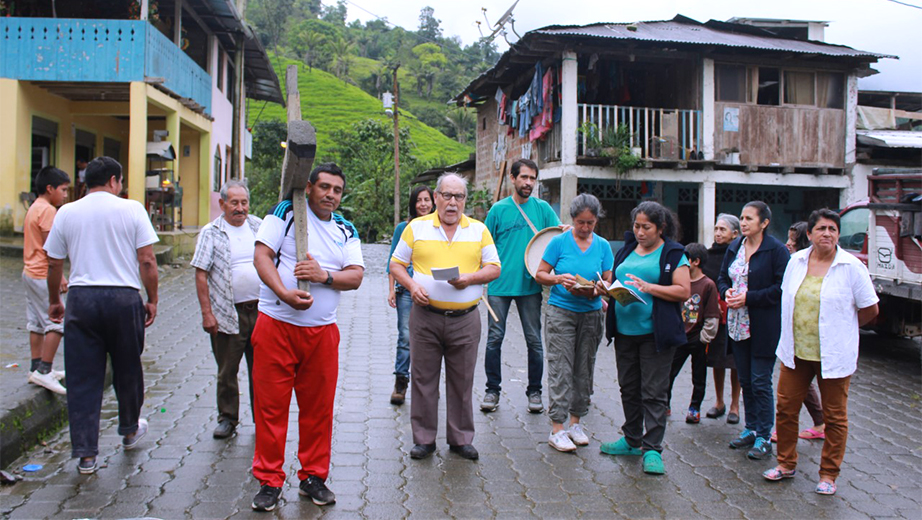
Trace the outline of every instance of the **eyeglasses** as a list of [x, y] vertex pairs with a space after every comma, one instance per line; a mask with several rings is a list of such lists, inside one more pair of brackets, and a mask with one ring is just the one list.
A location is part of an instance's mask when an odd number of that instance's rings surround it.
[[439, 193], [444, 199], [449, 200], [453, 199], [459, 202], [463, 202], [466, 198], [466, 194], [462, 193], [455, 193], [441, 192], [441, 191], [437, 193]]

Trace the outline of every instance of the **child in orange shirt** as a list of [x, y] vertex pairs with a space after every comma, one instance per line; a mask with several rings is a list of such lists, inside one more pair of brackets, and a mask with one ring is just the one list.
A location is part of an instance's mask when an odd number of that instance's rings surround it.
[[[51, 322], [48, 315], [49, 302], [47, 285], [48, 261], [43, 245], [50, 231], [57, 210], [66, 200], [70, 183], [70, 177], [61, 170], [50, 166], [42, 169], [35, 178], [35, 190], [38, 196], [27, 212], [23, 223], [24, 239], [23, 257], [24, 263], [22, 278], [26, 294], [27, 327], [29, 331], [31, 352], [31, 365], [28, 381], [46, 388], [56, 393], [66, 395], [66, 390], [59, 382], [64, 376], [64, 371], [52, 371], [52, 363], [63, 335], [63, 324]], [[66, 277], [61, 284], [62, 292], [66, 292], [67, 282]]]

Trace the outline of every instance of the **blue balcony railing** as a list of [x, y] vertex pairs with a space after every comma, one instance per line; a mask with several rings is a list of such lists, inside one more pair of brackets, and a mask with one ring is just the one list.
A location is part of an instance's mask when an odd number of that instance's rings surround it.
[[30, 18], [0, 17], [0, 77], [34, 81], [87, 82], [129, 82], [149, 79], [162, 80], [162, 85], [179, 96], [190, 99], [203, 107], [205, 112], [210, 114], [212, 88], [210, 76], [179, 48], [146, 21]]

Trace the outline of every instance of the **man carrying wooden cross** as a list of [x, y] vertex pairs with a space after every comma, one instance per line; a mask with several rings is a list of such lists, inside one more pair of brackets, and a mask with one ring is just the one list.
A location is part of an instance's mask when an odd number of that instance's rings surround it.
[[[339, 206], [345, 184], [345, 175], [337, 165], [327, 162], [312, 169], [305, 191], [296, 190], [275, 206], [265, 218], [257, 234], [254, 261], [261, 281], [257, 320], [252, 338], [254, 349], [254, 403], [256, 434], [253, 474], [262, 487], [251, 505], [255, 511], [270, 511], [275, 508], [285, 480], [284, 464], [291, 392], [295, 392], [299, 410], [299, 429], [300, 493], [320, 506], [335, 503], [335, 495], [324, 484], [329, 472], [333, 421], [333, 406], [338, 373], [339, 330], [336, 324], [336, 313], [341, 291], [358, 289], [363, 279], [364, 265], [357, 229], [335, 211]], [[297, 258], [296, 215], [298, 193], [307, 193], [306, 217], [309, 241], [305, 258]], [[299, 290], [298, 281], [309, 281], [309, 291]]]

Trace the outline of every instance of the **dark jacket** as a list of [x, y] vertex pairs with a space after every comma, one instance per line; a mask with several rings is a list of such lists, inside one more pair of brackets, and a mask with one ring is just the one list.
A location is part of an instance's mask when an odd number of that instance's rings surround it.
[[[685, 344], [687, 341], [681, 311], [682, 302], [672, 302], [653, 297], [653, 309], [652, 318], [654, 326], [654, 337], [657, 352]], [[684, 247], [679, 243], [666, 238], [660, 260], [661, 275], [657, 284], [667, 286], [672, 285], [672, 276], [684, 254]], [[612, 270], [613, 276], [616, 269], [634, 250], [638, 244], [636, 238], [632, 232], [626, 232], [624, 237], [625, 245], [616, 253]], [[606, 337], [610, 342], [617, 332], [617, 327], [615, 309], [615, 303], [611, 302], [608, 307], [606, 318]]]
[[730, 244], [720, 244], [714, 243], [708, 250], [707, 261], [702, 270], [705, 275], [717, 284], [719, 274], [726, 251]]
[[[781, 321], [781, 285], [785, 269], [790, 257], [788, 250], [782, 242], [766, 233], [759, 248], [750, 258], [749, 264], [748, 287], [746, 302], [749, 312], [753, 357], [774, 357], [780, 337]], [[743, 236], [733, 241], [728, 247], [721, 266], [717, 284], [721, 298], [726, 299], [726, 291], [733, 286], [728, 273], [729, 267], [736, 257], [743, 241]]]

